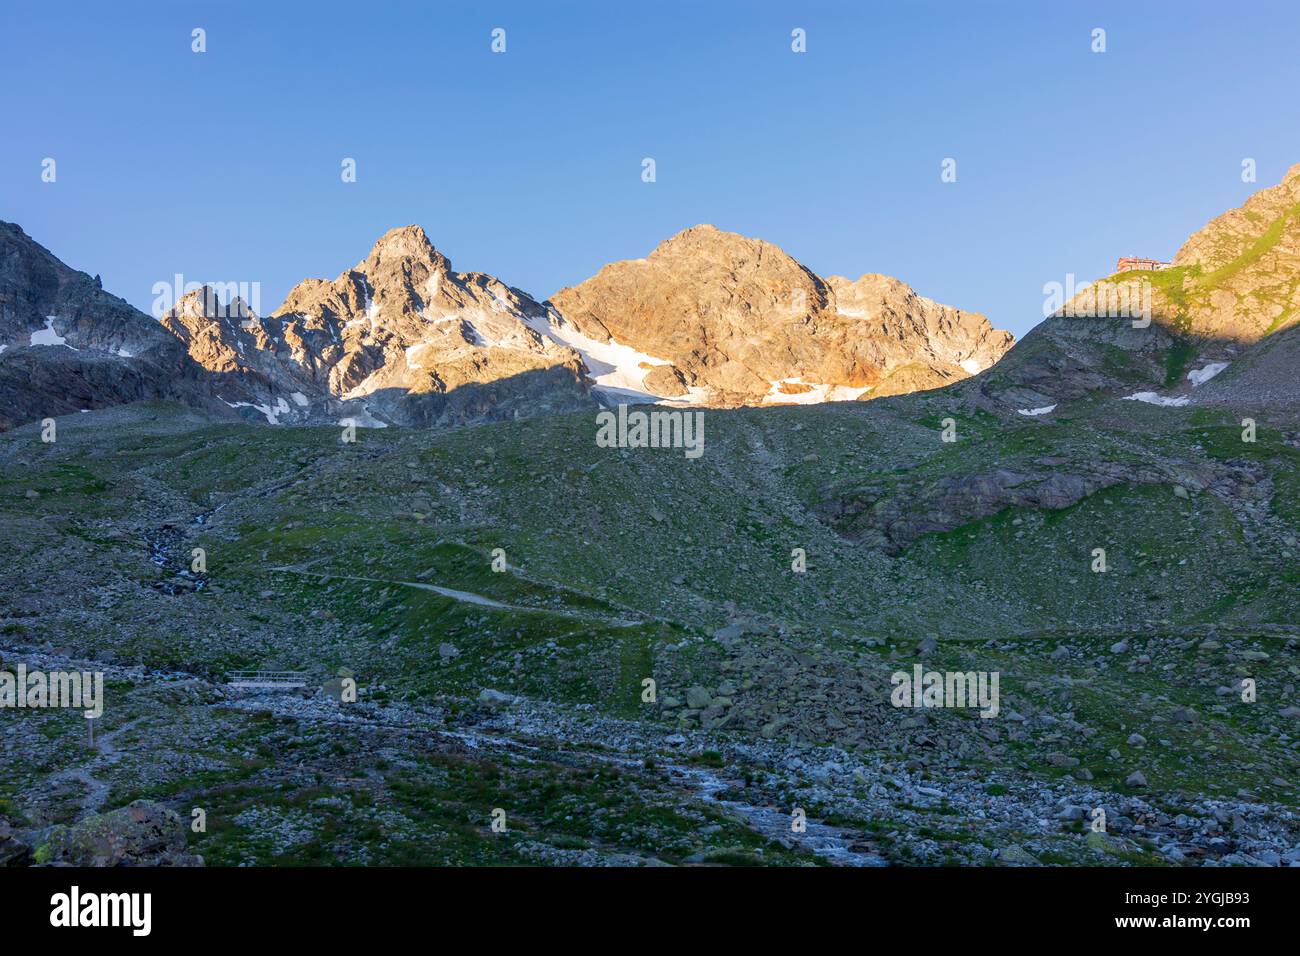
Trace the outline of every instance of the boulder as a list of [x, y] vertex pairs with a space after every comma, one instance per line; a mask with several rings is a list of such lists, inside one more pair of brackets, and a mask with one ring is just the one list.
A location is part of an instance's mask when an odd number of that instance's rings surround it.
[[137, 800], [125, 807], [102, 814], [93, 814], [70, 826], [59, 826], [52, 831], [47, 842], [37, 853], [38, 861], [75, 866], [202, 866], [202, 858], [187, 852], [187, 827], [178, 813], [162, 805], [149, 800]]

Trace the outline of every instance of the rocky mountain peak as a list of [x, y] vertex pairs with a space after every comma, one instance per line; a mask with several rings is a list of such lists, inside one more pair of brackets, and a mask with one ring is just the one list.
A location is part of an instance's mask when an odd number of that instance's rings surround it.
[[686, 228], [660, 242], [652, 252], [651, 256], [682, 252], [688, 249], [708, 248], [715, 250], [734, 250], [738, 253], [755, 252], [763, 247], [775, 248], [761, 239], [721, 229], [711, 224], [699, 224]]
[[178, 303], [163, 323], [186, 343], [192, 357], [210, 371], [226, 373], [228, 404], [254, 410], [275, 424], [317, 415], [354, 417], [363, 422], [410, 424], [451, 424], [583, 407], [590, 401], [579, 354], [546, 338], [528, 324], [547, 313], [542, 305], [490, 275], [454, 272], [420, 226], [412, 225], [387, 231], [374, 245], [366, 258], [333, 280], [309, 279], [299, 283], [269, 318], [230, 316], [231, 303], [216, 303], [210, 290], [198, 290]]
[[1008, 333], [996, 333], [983, 316], [942, 306], [920, 296], [899, 280], [869, 275], [857, 281], [823, 279], [771, 242], [699, 224], [662, 241], [646, 258], [611, 263], [581, 285], [560, 290], [551, 302], [577, 335], [610, 348], [621, 346], [642, 355], [638, 367], [617, 368], [610, 376], [611, 386], [640, 393], [724, 405], [842, 400], [934, 387], [962, 378], [994, 363], [1011, 343]]
[[1199, 266], [1204, 273], [1212, 273], [1249, 254], [1250, 262], [1240, 262], [1239, 267], [1249, 267], [1248, 271], [1255, 275], [1276, 271], [1279, 266], [1300, 260], [1300, 163], [1291, 168], [1279, 184], [1255, 192], [1243, 206], [1223, 213], [1187, 239], [1173, 259], [1174, 268]]
[[224, 319], [245, 320], [255, 320], [257, 317], [250, 305], [237, 294], [224, 300], [219, 291], [211, 286], [204, 285], [182, 295], [166, 316], [179, 320], [205, 319], [210, 320]]
[[367, 259], [357, 266], [357, 270], [371, 274], [396, 269], [410, 268], [419, 265], [429, 271], [445, 273], [451, 270], [451, 261], [435, 248], [422, 227], [417, 224], [391, 229], [376, 241]]
[[[647, 258], [653, 261], [661, 260], [667, 263], [689, 257], [701, 258], [701, 265], [747, 268], [762, 264], [769, 271], [789, 270], [807, 272], [802, 265], [778, 247], [762, 239], [720, 229], [712, 224], [700, 224], [685, 229], [660, 242]], [[808, 280], [816, 280], [816, 276], [808, 272]]]

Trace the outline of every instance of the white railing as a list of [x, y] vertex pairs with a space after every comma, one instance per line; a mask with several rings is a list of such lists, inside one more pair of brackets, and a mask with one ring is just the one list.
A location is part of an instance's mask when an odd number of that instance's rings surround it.
[[231, 687], [253, 689], [286, 689], [305, 688], [307, 684], [307, 672], [290, 671], [252, 670], [254, 671], [235, 671], [228, 674], [227, 685]]

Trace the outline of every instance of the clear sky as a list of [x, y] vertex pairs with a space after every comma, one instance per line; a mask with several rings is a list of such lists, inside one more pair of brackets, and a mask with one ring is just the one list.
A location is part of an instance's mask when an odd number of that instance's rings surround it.
[[[1120, 254], [1169, 258], [1188, 234], [1300, 162], [1300, 2], [1263, 0], [944, 2], [445, 2], [19, 2], [0, 0], [0, 212], [74, 267], [102, 275], [105, 287], [148, 312], [159, 281], [259, 282], [267, 313], [300, 278], [332, 277], [363, 258], [382, 231], [420, 223], [457, 269], [489, 272], [541, 299], [590, 276], [606, 261], [642, 256], [679, 229], [702, 222], [773, 241], [819, 274], [891, 273], [932, 298], [985, 313], [1020, 336], [1041, 319], [1044, 283], [1107, 275]], [[1241, 182], [1244, 158], [1258, 162], [1258, 184]], [[956, 159], [957, 182], [941, 183], [941, 162]], [[343, 158], [356, 159], [357, 182], [341, 182]], [[491, 52], [491, 30], [506, 30], [506, 53]], [[794, 28], [806, 29], [807, 53], [790, 50]], [[207, 53], [190, 50], [195, 27], [206, 29]], [[641, 182], [644, 157], [656, 160], [657, 182]], [[57, 181], [40, 181], [44, 158], [56, 159]], [[1091, 51], [1096, 27], [1106, 29], [1106, 53]]]

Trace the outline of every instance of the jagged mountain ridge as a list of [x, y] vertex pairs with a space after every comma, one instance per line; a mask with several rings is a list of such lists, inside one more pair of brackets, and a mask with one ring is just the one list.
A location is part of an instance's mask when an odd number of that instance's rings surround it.
[[104, 291], [98, 279], [68, 267], [15, 224], [0, 221], [0, 431], [30, 421], [139, 400], [172, 399], [210, 409], [216, 409], [202, 369], [187, 359], [183, 346], [156, 322], [121, 299]]
[[[41, 385], [15, 407], [7, 427], [33, 417], [143, 398], [173, 398], [225, 415], [277, 424], [354, 420], [361, 425], [458, 425], [594, 407], [593, 390], [606, 402], [668, 399], [715, 405], [811, 402], [898, 393], [944, 385], [993, 363], [1012, 341], [980, 316], [934, 303], [886, 275], [822, 279], [768, 243], [704, 227], [691, 228], [662, 244], [650, 257], [662, 268], [649, 295], [650, 321], [635, 327], [645, 303], [611, 313], [589, 294], [608, 275], [618, 275], [633, 264], [616, 262], [587, 283], [544, 303], [486, 273], [458, 273], [418, 225], [386, 232], [362, 261], [333, 280], [301, 281], [270, 316], [258, 316], [242, 300], [225, 301], [208, 285], [183, 294], [158, 323], [97, 287], [96, 280], [70, 269], [12, 227], [33, 250], [9, 256], [10, 301], [26, 301], [51, 284], [78, 290], [69, 304], [43, 306], [55, 323], [55, 340], [75, 326], [77, 341], [123, 361], [148, 353], [151, 361], [93, 365], [49, 352], [7, 360], [8, 388], [16, 394], [24, 380]], [[6, 348], [34, 332], [41, 308], [27, 308], [4, 337]], [[94, 384], [71, 385], [59, 402], [60, 380], [79, 377]]]
[[385, 233], [362, 262], [333, 280], [309, 279], [297, 284], [271, 317], [217, 315], [210, 298], [197, 294], [164, 317], [163, 324], [186, 342], [192, 358], [253, 396], [251, 403], [272, 421], [355, 415], [362, 424], [448, 425], [575, 409], [592, 405], [579, 354], [538, 334], [525, 320], [543, 315], [546, 309], [526, 294], [485, 273], [454, 273], [449, 258], [436, 250], [420, 226], [408, 226]]
[[[593, 393], [604, 401], [665, 401], [724, 406], [872, 398], [933, 388], [979, 376], [959, 393], [1003, 412], [1044, 413], [1097, 390], [1158, 403], [1294, 404], [1295, 325], [1300, 303], [1300, 170], [1298, 165], [1277, 185], [1260, 191], [1191, 236], [1165, 271], [1112, 275], [1066, 305], [1017, 344], [980, 315], [933, 302], [889, 276], [820, 277], [770, 243], [699, 225], [662, 242], [647, 258], [612, 263], [544, 303], [486, 273], [458, 273], [418, 225], [392, 230], [379, 239], [366, 258], [334, 279], [301, 281], [270, 316], [256, 316], [242, 303], [222, 303], [206, 288], [184, 296], [159, 324], [99, 287], [98, 280], [69, 268], [11, 224], [0, 224], [5, 259], [0, 264], [0, 429], [37, 418], [143, 399], [173, 398], [210, 411], [273, 423], [316, 423], [351, 418], [364, 425], [448, 426], [594, 407]], [[1099, 294], [1121, 292], [1150, 307], [1149, 327], [1093, 311]]]
[[640, 388], [649, 394], [710, 404], [737, 405], [879, 396], [942, 386], [992, 365], [1011, 346], [1011, 334], [993, 329], [984, 316], [926, 300], [901, 281], [872, 273], [853, 281], [837, 276], [822, 278], [771, 243], [700, 224], [661, 242], [646, 258], [611, 263], [583, 283], [562, 289], [550, 300], [566, 325], [588, 341], [630, 349], [648, 359]]

